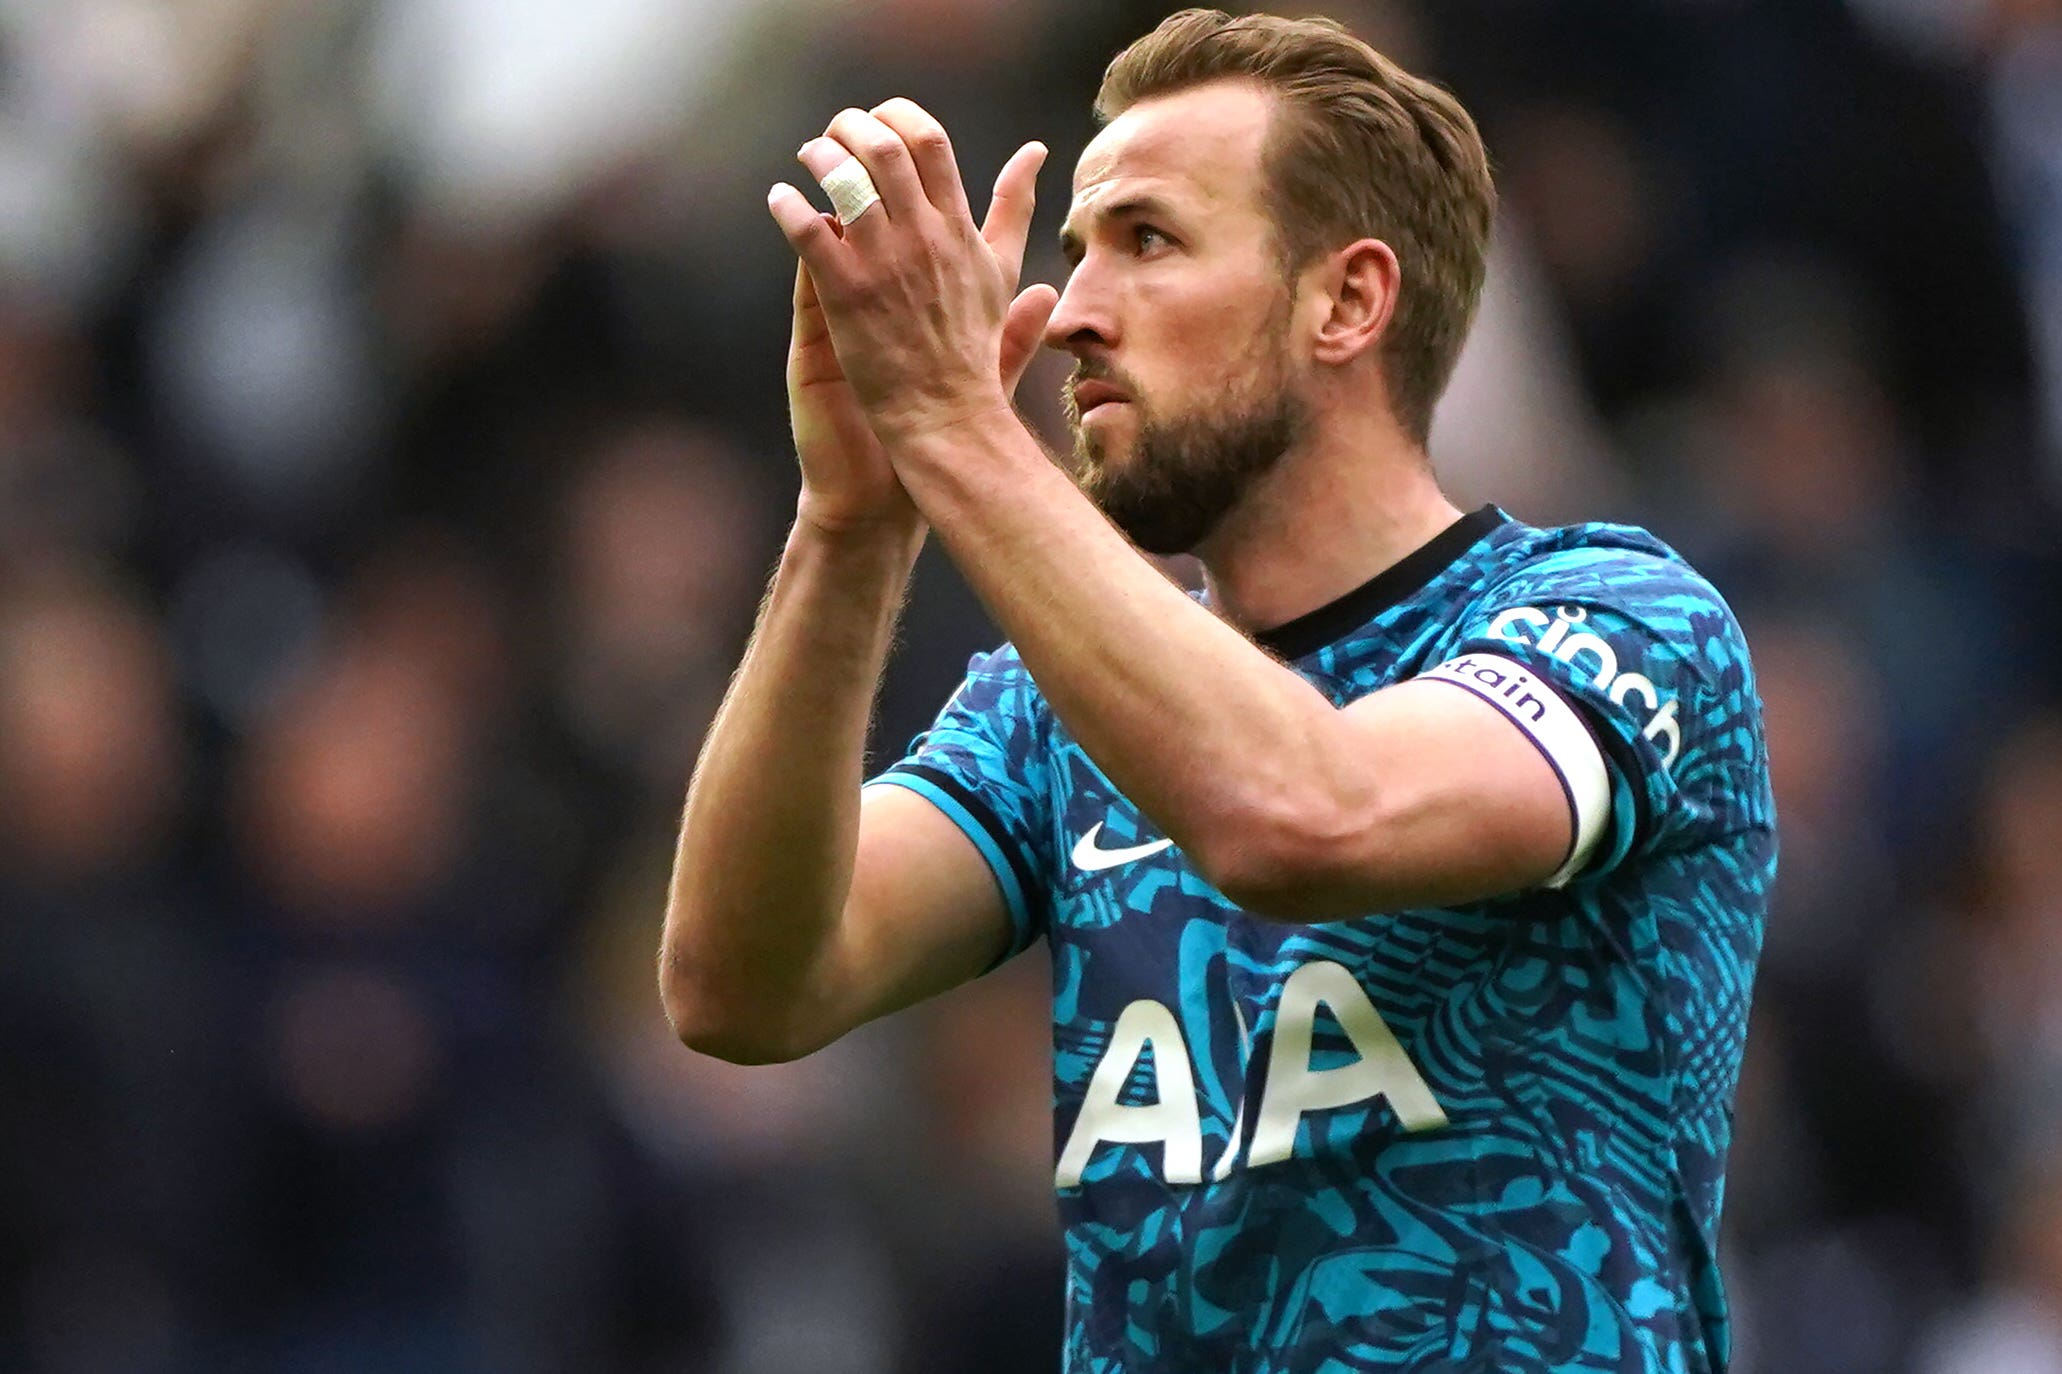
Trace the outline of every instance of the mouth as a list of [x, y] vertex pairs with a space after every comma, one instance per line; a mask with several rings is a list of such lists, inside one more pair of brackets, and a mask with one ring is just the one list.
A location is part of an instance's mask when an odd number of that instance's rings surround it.
[[1126, 402], [1129, 398], [1118, 388], [1107, 382], [1096, 380], [1085, 380], [1075, 385], [1072, 393], [1077, 414], [1084, 419], [1098, 409]]

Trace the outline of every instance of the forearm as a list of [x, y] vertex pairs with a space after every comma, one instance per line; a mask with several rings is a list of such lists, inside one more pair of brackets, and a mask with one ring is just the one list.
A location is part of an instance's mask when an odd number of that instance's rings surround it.
[[1257, 844], [1326, 823], [1311, 813], [1336, 805], [1327, 772], [1336, 713], [1322, 694], [1169, 582], [1101, 517], [1012, 415], [900, 445], [895, 454], [904, 482], [976, 591], [1016, 646], [1057, 715], [1111, 780], [1202, 867], [1239, 872]]
[[741, 1024], [768, 1035], [768, 1010], [795, 1005], [834, 932], [851, 884], [868, 721], [922, 528], [896, 522], [861, 530], [827, 531], [797, 520], [749, 647], [705, 741], [688, 793], [667, 906], [659, 972], [667, 1011], [682, 1039], [699, 1046], [751, 1057], [755, 1050], [726, 1043]]

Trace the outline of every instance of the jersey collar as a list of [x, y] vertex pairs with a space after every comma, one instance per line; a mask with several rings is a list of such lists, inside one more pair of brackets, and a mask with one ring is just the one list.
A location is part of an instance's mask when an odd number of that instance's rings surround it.
[[1257, 643], [1278, 657], [1292, 661], [1315, 652], [1359, 628], [1384, 611], [1416, 594], [1485, 536], [1508, 521], [1508, 517], [1493, 505], [1487, 505], [1461, 516], [1432, 539], [1358, 587], [1327, 604], [1272, 629], [1254, 634]]

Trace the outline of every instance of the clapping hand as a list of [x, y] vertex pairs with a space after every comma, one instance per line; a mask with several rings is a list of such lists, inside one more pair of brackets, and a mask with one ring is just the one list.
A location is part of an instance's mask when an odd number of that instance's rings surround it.
[[948, 137], [937, 121], [911, 101], [897, 98], [869, 112], [846, 109], [800, 151], [801, 162], [820, 181], [850, 157], [860, 160], [880, 197], [848, 224], [814, 209], [792, 185], [777, 185], [768, 206], [799, 258], [788, 379], [794, 431], [805, 480], [804, 510], [826, 524], [915, 516], [884, 448], [992, 409], [1006, 409], [1058, 299], [1045, 284], [1017, 290], [1045, 147], [1031, 142], [1014, 154], [998, 177], [985, 223], [975, 227]]

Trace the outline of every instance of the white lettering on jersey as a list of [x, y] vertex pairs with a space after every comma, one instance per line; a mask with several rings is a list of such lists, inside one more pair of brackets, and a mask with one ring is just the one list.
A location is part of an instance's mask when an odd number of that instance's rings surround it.
[[[1251, 1167], [1290, 1159], [1303, 1114], [1383, 1097], [1407, 1131], [1416, 1132], [1446, 1125], [1447, 1119], [1423, 1078], [1350, 971], [1334, 961], [1316, 961], [1299, 967], [1284, 984], [1276, 1019], [1265, 1090], [1247, 1163]], [[1310, 1055], [1316, 1007], [1326, 1005], [1361, 1057], [1353, 1063], [1321, 1071], [1310, 1067]]]
[[[1384, 1098], [1407, 1131], [1418, 1132], [1445, 1125], [1448, 1119], [1419, 1071], [1347, 967], [1329, 960], [1302, 965], [1283, 984], [1273, 1043], [1247, 1167], [1290, 1159], [1299, 1124], [1304, 1114]], [[1141, 998], [1124, 1008], [1092, 1077], [1054, 1175], [1056, 1188], [1078, 1187], [1096, 1147], [1102, 1143], [1161, 1143], [1166, 1183], [1195, 1184], [1201, 1181], [1201, 1127], [1191, 1062], [1174, 1013], [1157, 1001]], [[1316, 1009], [1325, 1004], [1361, 1057], [1351, 1064], [1318, 1071], [1309, 1065]], [[1152, 1045], [1157, 1102], [1143, 1106], [1121, 1106], [1117, 1100], [1149, 1041]], [[1225, 1152], [1210, 1171], [1213, 1182], [1228, 1177], [1240, 1148], [1244, 1113], [1242, 1105]]]
[[[1213, 1182], [1220, 1182], [1228, 1177], [1236, 1163], [1244, 1141], [1245, 1105], [1243, 1097], [1236, 1106], [1233, 1127], [1221, 1156], [1213, 1167], [1210, 1175]], [[1242, 1066], [1250, 1064], [1251, 1041], [1242, 1010], [1237, 1002], [1233, 1001], [1232, 1010], [1240, 1039], [1240, 1061]]]
[[[1627, 706], [1629, 698], [1640, 698], [1640, 709], [1650, 713], [1640, 736], [1650, 741], [1664, 741], [1663, 766], [1672, 766], [1680, 751], [1682, 740], [1678, 719], [1679, 705], [1674, 697], [1663, 697], [1653, 681], [1635, 672], [1621, 672], [1615, 649], [1600, 636], [1578, 628], [1586, 621], [1587, 613], [1582, 607], [1559, 606], [1551, 616], [1536, 607], [1519, 607], [1504, 611], [1491, 622], [1488, 632], [1494, 637], [1517, 644], [1531, 643], [1573, 669], [1579, 656], [1588, 655], [1592, 662], [1590, 682], [1615, 704]], [[1528, 639], [1527, 627], [1537, 635]]]
[[[1176, 1018], [1166, 1006], [1147, 998], [1129, 1003], [1113, 1028], [1110, 1042], [1092, 1076], [1079, 1114], [1055, 1171], [1056, 1188], [1077, 1187], [1098, 1142], [1138, 1143], [1160, 1142], [1166, 1182], [1192, 1184], [1201, 1182], [1201, 1133], [1192, 1064]], [[1121, 1106], [1117, 1099], [1149, 1042], [1152, 1046], [1156, 1101], [1151, 1105]]]

